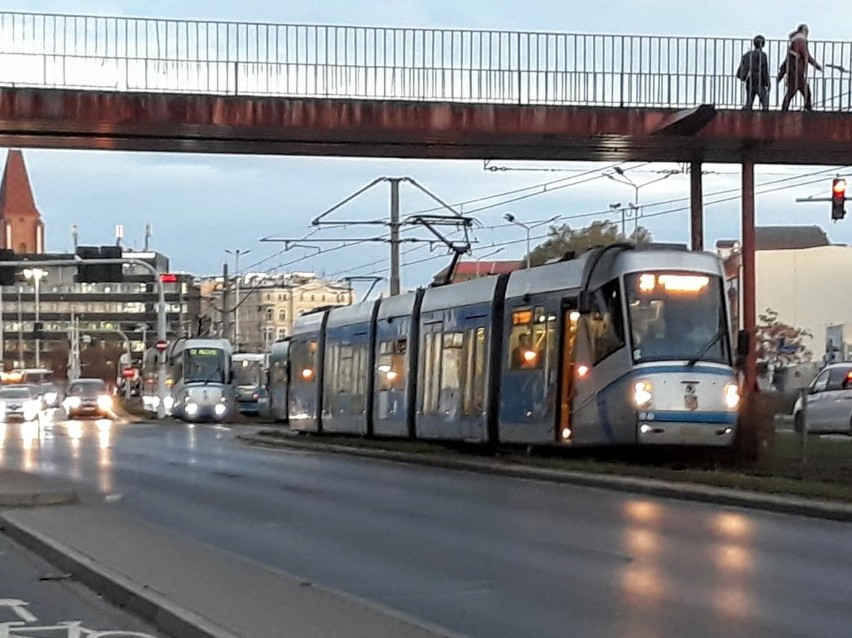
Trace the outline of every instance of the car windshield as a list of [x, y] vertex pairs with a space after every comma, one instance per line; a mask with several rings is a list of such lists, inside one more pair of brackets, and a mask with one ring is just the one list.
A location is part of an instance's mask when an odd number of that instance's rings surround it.
[[108, 391], [106, 384], [102, 381], [88, 381], [84, 382], [74, 382], [69, 386], [68, 393], [69, 396], [92, 396], [105, 393]]
[[218, 348], [190, 348], [185, 353], [185, 368], [184, 378], [187, 383], [195, 382], [218, 383], [224, 383], [224, 368], [224, 351]]
[[33, 398], [34, 394], [29, 388], [21, 387], [16, 387], [14, 388], [4, 388], [0, 389], [0, 399], [28, 399]]
[[234, 385], [241, 386], [248, 386], [255, 387], [261, 385], [262, 381], [262, 373], [263, 369], [262, 362], [258, 361], [240, 360], [234, 361], [233, 371], [234, 375], [233, 380]]
[[670, 272], [647, 272], [628, 275], [625, 279], [634, 361], [641, 362], [671, 360], [697, 360], [729, 363], [729, 348], [727, 322], [720, 278], [706, 275]]

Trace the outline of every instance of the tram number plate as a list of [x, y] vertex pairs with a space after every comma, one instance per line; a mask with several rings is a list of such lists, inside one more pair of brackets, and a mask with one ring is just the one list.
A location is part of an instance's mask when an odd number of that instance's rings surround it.
[[699, 438], [700, 434], [700, 429], [696, 426], [682, 426], [681, 431], [681, 435], [683, 439], [688, 440], [693, 440]]

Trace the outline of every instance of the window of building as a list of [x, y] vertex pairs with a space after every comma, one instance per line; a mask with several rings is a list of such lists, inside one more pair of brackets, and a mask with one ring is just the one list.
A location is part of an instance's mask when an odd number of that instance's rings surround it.
[[277, 338], [278, 340], [282, 340], [286, 338], [287, 336], [287, 329], [285, 328], [279, 328], [277, 332]]
[[273, 308], [268, 306], [265, 310], [265, 320], [268, 321], [272, 321], [273, 319]]
[[286, 321], [287, 317], [287, 312], [285, 308], [279, 308], [278, 311], [278, 321]]

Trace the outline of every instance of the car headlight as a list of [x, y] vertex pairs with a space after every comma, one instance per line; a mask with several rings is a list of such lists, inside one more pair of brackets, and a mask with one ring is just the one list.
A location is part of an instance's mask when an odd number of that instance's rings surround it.
[[198, 405], [195, 403], [187, 403], [185, 406], [185, 412], [187, 416], [195, 416], [198, 412]]
[[217, 416], [222, 416], [226, 413], [227, 409], [227, 408], [226, 404], [222, 403], [218, 404], [214, 407], [214, 411]]
[[633, 389], [633, 400], [637, 408], [645, 408], [649, 406], [653, 399], [653, 388], [650, 382], [642, 380], [635, 383]]
[[45, 393], [44, 398], [45, 403], [49, 405], [54, 405], [58, 398], [58, 393], [53, 391]]
[[76, 408], [80, 406], [81, 402], [80, 397], [74, 396], [66, 398], [66, 406], [70, 408]]
[[99, 409], [106, 410], [110, 410], [112, 407], [112, 398], [107, 395], [100, 395], [97, 399], [97, 405]]
[[724, 400], [725, 404], [729, 409], [734, 410], [739, 406], [740, 400], [739, 387], [735, 384], [727, 384], [724, 388]]
[[163, 400], [163, 404], [166, 410], [171, 410], [174, 404], [174, 399], [170, 396], [166, 396]]

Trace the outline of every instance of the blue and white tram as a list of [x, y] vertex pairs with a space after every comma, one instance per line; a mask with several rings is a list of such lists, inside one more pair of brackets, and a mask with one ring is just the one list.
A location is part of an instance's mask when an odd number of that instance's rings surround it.
[[235, 391], [237, 408], [241, 414], [256, 416], [261, 412], [261, 405], [267, 403], [267, 390], [265, 380], [267, 361], [267, 355], [260, 353], [240, 353], [233, 354], [232, 359], [233, 376], [232, 381]]
[[355, 308], [332, 309], [300, 317], [289, 345], [289, 415], [292, 429], [305, 431], [343, 431], [372, 435], [498, 443], [571, 445], [644, 444], [728, 446], [736, 433], [739, 398], [721, 265], [716, 255], [672, 249], [616, 245], [587, 252], [580, 257], [504, 275], [428, 289]]
[[284, 422], [288, 420], [289, 395], [289, 381], [290, 371], [289, 354], [290, 344], [289, 340], [283, 340], [275, 343], [271, 346], [268, 360], [267, 383], [268, 407], [268, 416], [277, 422]]
[[[235, 403], [235, 395], [231, 383], [232, 371], [231, 364], [232, 350], [230, 342], [224, 339], [181, 339], [171, 344], [165, 354], [167, 394], [163, 402], [168, 414], [186, 421], [223, 421], [233, 414]], [[156, 394], [156, 351], [145, 358], [146, 371], [145, 378], [153, 381], [145, 386], [154, 390], [152, 395], [146, 395], [145, 402], [149, 410], [156, 412], [159, 400]]]

